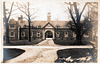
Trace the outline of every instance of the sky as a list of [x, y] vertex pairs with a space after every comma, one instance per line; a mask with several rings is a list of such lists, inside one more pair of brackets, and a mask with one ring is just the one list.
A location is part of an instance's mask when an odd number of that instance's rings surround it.
[[[20, 0], [14, 0], [14, 2], [15, 6], [17, 1], [18, 2], [21, 4], [23, 3], [27, 4], [28, 1], [30, 2], [30, 8], [34, 8], [35, 11], [38, 10], [36, 14], [35, 13], [36, 18], [33, 20], [47, 20], [47, 13], [50, 12], [51, 14], [51, 20], [58, 21], [56, 20], [62, 21], [66, 21], [70, 20], [70, 16], [68, 10], [65, 14], [65, 8], [63, 7], [67, 7], [66, 3], [65, 5], [64, 2], [69, 2], [65, 0], [27, 0], [25, 0], [27, 1], [23, 0], [18, 1]], [[17, 10], [13, 12], [11, 18], [13, 18], [17, 20], [20, 15], [23, 15], [25, 18], [25, 15], [18, 10]], [[9, 9], [10, 9], [11, 4], [13, 1], [13, 0], [4, 0], [6, 3], [6, 8]], [[84, 4], [83, 2], [80, 2], [81, 4], [80, 10], [83, 8]], [[17, 9], [14, 5], [13, 10], [16, 9]], [[34, 9], [30, 9], [30, 11], [33, 11], [31, 13], [35, 12], [32, 10]]]

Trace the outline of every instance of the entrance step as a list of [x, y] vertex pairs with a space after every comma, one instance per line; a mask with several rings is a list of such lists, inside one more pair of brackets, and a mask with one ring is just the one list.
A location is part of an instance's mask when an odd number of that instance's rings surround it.
[[45, 38], [48, 39], [53, 39], [51, 38]]

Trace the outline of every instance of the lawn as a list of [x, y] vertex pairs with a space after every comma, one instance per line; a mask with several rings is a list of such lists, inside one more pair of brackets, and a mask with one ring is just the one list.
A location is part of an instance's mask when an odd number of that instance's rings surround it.
[[12, 41], [8, 42], [10, 43], [6, 43], [3, 45], [7, 46], [6, 45], [8, 46], [13, 45], [11, 46], [16, 45], [33, 45], [37, 44], [42, 41], [44, 40], [41, 39], [37, 39], [35, 40], [31, 40], [31, 42], [29, 42], [28, 40], [24, 40]]
[[[67, 46], [66, 45], [70, 46], [68, 45], [78, 45], [74, 43], [76, 43], [76, 41], [74, 40], [53, 40], [55, 44]], [[82, 45], [89, 45], [92, 44], [88, 41], [82, 41]]]
[[57, 51], [58, 59], [54, 61], [57, 63], [65, 63], [63, 62], [68, 63], [85, 63], [88, 62], [86, 63], [91, 62], [97, 62], [97, 50], [92, 48], [93, 49], [89, 48], [84, 49], [82, 48], [76, 48], [78, 49], [75, 48], [73, 49], [65, 49], [59, 50]]

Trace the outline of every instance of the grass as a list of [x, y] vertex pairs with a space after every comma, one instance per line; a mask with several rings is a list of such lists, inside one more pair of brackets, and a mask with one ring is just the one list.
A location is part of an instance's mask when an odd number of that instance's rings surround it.
[[14, 48], [10, 49], [9, 48], [7, 49], [5, 49], [5, 47], [3, 52], [4, 52], [3, 56], [4, 54], [3, 58], [4, 56], [3, 61], [4, 62], [8, 60], [12, 59], [20, 55], [25, 52], [25, 50], [19, 49]]
[[[55, 44], [67, 46], [65, 45], [79, 45], [75, 43], [77, 42], [74, 40], [53, 40]], [[92, 44], [88, 41], [82, 41], [82, 44], [80, 45], [89, 45]]]
[[[66, 63], [74, 63], [75, 62], [75, 63], [87, 63], [87, 62], [97, 62], [97, 52], [96, 52], [97, 50], [94, 49], [92, 48], [92, 49], [91, 48], [89, 49], [90, 48], [82, 49], [82, 48], [74, 48], [74, 49], [62, 49], [62, 50], [59, 50], [57, 51], [58, 59], [57, 60], [55, 60], [56, 63], [63, 63], [66, 62]], [[68, 57], [71, 57], [71, 59], [70, 60], [66, 60]], [[89, 59], [89, 57], [91, 57], [91, 59]], [[88, 58], [89, 60], [87, 60]], [[71, 62], [70, 60], [72, 60]], [[96, 56], [94, 57], [94, 56]], [[95, 55], [94, 55], [95, 54]], [[81, 58], [81, 59], [80, 58]], [[82, 59], [83, 58], [83, 59]], [[82, 60], [81, 59], [82, 59]], [[70, 62], [69, 61], [70, 61]]]
[[14, 41], [10, 41], [10, 43], [3, 44], [6, 46], [7, 44], [7, 46], [11, 46], [12, 44], [12, 46], [17, 45], [15, 46], [20, 45], [33, 45], [37, 44], [42, 41], [44, 40], [41, 39], [37, 39], [35, 40], [31, 40], [31, 42], [30, 42], [27, 40], [22, 40]]

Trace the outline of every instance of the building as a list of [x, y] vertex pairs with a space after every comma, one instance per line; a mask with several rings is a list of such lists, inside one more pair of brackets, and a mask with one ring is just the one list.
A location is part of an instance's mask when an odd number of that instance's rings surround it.
[[[67, 21], [51, 21], [51, 15], [49, 12], [47, 15], [47, 21], [32, 21], [31, 24], [31, 42], [33, 40], [40, 39], [45, 40], [43, 39], [50, 38], [58, 40], [63, 40], [70, 41], [75, 40], [76, 36], [76, 35], [73, 31], [69, 29], [69, 25], [65, 25], [69, 22]], [[18, 18], [18, 21], [16, 21], [13, 19], [12, 18], [9, 22], [9, 40], [12, 41], [24, 40], [28, 40], [28, 31], [29, 33], [28, 28], [28, 21], [24, 21], [23, 18], [23, 16], [22, 16]], [[84, 39], [82, 40], [87, 39], [85, 40], [90, 40], [91, 39], [91, 35], [90, 34], [92, 33], [87, 34], [89, 35], [84, 35]]]

